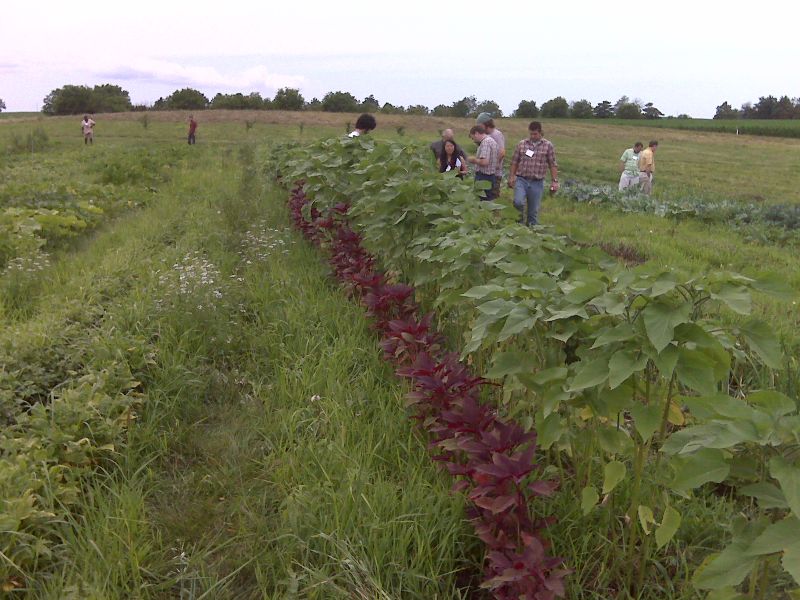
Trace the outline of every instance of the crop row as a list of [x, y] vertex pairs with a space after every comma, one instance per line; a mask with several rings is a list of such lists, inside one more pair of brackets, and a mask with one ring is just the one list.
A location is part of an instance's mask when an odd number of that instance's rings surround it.
[[560, 196], [577, 202], [604, 206], [621, 212], [651, 214], [678, 222], [688, 219], [694, 219], [704, 223], [725, 225], [742, 232], [748, 240], [776, 243], [795, 243], [800, 241], [800, 206], [781, 204], [751, 204], [733, 201], [709, 201], [699, 198], [661, 199], [650, 196], [620, 192], [614, 187], [606, 185], [592, 185], [568, 180], [560, 190]]
[[795, 545], [800, 527], [800, 476], [795, 449], [800, 441], [800, 421], [796, 401], [774, 389], [775, 372], [784, 362], [779, 342], [764, 323], [752, 318], [735, 327], [720, 320], [722, 310], [749, 315], [752, 291], [786, 295], [776, 277], [756, 279], [731, 272], [699, 274], [645, 264], [629, 269], [597, 248], [579, 246], [565, 237], [502, 222], [499, 205], [477, 202], [475, 191], [465, 182], [429, 173], [427, 157], [410, 147], [359, 140], [328, 140], [311, 147], [275, 153], [280, 176], [304, 180], [303, 192], [311, 199], [300, 210], [307, 233], [336, 221], [336, 207], [348, 206], [358, 240], [381, 261], [387, 273], [400, 274], [415, 284], [415, 300], [436, 309], [440, 328], [451, 340], [464, 339], [463, 359], [498, 386], [481, 393], [496, 398], [500, 415], [536, 432], [537, 446], [551, 462], [546, 471], [558, 474], [562, 493], [576, 500], [587, 524], [599, 513], [609, 528], [608, 544], [626, 549], [619, 577], [624, 588], [636, 594], [646, 586], [655, 560], [684, 543], [680, 530], [683, 516], [697, 499], [714, 495], [715, 484], [724, 486], [741, 516], [732, 522], [712, 524], [729, 543], [722, 551], [706, 556], [691, 581], [698, 590], [715, 590], [715, 598], [739, 598], [737, 586], [748, 579], [748, 597], [773, 597], [793, 587], [785, 572], [800, 582], [800, 549]]
[[375, 269], [375, 258], [363, 249], [360, 235], [350, 228], [346, 216], [350, 206], [340, 202], [323, 218], [313, 207], [307, 220], [302, 211], [309, 201], [300, 185], [292, 193], [289, 204], [294, 223], [309, 240], [326, 248], [335, 275], [351, 294], [363, 304], [382, 338], [380, 343], [386, 360], [394, 364], [397, 374], [409, 380], [413, 391], [408, 394], [408, 405], [413, 411], [413, 416], [429, 434], [431, 452], [457, 480], [453, 490], [465, 491], [472, 504], [470, 517], [477, 534], [488, 548], [485, 587], [491, 590], [496, 598], [550, 600], [564, 595], [562, 560], [546, 555], [548, 544], [539, 534], [548, 521], [531, 515], [530, 499], [534, 496], [550, 496], [558, 485], [556, 481], [542, 479], [534, 460], [536, 449], [534, 432], [525, 432], [518, 423], [501, 418], [491, 406], [480, 401], [479, 390], [488, 383], [458, 361], [457, 355], [446, 352], [443, 336], [433, 328], [431, 313], [422, 317], [411, 286], [390, 282], [387, 274]]
[[168, 169], [178, 161], [178, 153], [138, 152], [117, 152], [93, 164], [87, 181], [54, 181], [52, 175], [39, 181], [14, 181], [15, 177], [9, 177], [9, 182], [0, 187], [0, 272], [10, 266], [10, 274], [33, 267], [45, 259], [41, 256], [64, 241], [90, 231], [109, 218], [126, 210], [142, 206], [156, 189], [156, 185], [168, 179]]

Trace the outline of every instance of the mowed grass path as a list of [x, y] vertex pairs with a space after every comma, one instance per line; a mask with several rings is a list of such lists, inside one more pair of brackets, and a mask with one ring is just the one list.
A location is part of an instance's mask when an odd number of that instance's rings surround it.
[[[206, 598], [316, 598], [417, 598], [421, 600], [461, 598], [475, 582], [482, 555], [463, 513], [463, 498], [450, 493], [451, 480], [434, 465], [403, 406], [404, 387], [392, 378], [362, 311], [329, 280], [322, 257], [287, 228], [284, 190], [264, 188], [247, 151], [220, 158], [221, 147], [200, 148], [190, 168], [174, 177], [172, 189], [149, 208], [111, 226], [72, 258], [75, 274], [63, 273], [65, 294], [72, 288], [68, 280], [96, 262], [92, 248], [104, 248], [103, 237], [113, 234], [118, 251], [136, 258], [124, 276], [136, 278], [138, 293], [114, 308], [119, 327], [133, 327], [156, 340], [156, 359], [142, 378], [144, 393], [136, 421], [114, 464], [107, 464], [85, 489], [81, 507], [64, 532], [65, 557], [52, 573], [37, 574], [27, 597], [55, 599]], [[176, 297], [168, 284], [176, 268], [195, 255], [219, 269], [213, 286], [221, 296], [200, 290]]]

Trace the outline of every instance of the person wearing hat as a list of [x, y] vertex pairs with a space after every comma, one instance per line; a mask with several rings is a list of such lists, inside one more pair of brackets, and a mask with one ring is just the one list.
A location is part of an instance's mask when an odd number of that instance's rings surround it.
[[483, 125], [487, 134], [496, 142], [498, 151], [496, 168], [495, 169], [495, 178], [493, 190], [493, 195], [495, 198], [499, 197], [503, 175], [503, 162], [506, 155], [505, 138], [501, 131], [497, 129], [490, 113], [482, 112], [477, 116], [477, 123]]

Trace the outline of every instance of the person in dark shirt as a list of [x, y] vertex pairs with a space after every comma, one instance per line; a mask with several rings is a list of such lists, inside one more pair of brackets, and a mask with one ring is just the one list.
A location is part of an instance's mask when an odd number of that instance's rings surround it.
[[441, 135], [441, 139], [431, 143], [429, 147], [433, 153], [435, 158], [438, 160], [442, 153], [444, 144], [447, 140], [453, 142], [455, 146], [456, 156], [460, 158], [462, 162], [466, 162], [466, 155], [460, 146], [455, 142], [453, 130], [448, 128], [442, 131]]
[[463, 178], [467, 171], [466, 162], [463, 157], [458, 155], [455, 142], [451, 140], [447, 140], [443, 142], [443, 148], [442, 152], [439, 156], [439, 172], [442, 173], [454, 171], [459, 178]]
[[188, 143], [191, 145], [196, 143], [196, 137], [195, 133], [198, 125], [196, 120], [194, 119], [193, 115], [190, 115], [189, 120]]

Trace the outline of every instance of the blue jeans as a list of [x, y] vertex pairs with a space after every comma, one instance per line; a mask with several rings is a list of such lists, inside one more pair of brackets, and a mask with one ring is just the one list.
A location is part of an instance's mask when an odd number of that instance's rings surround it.
[[[517, 175], [514, 187], [514, 192], [513, 205], [521, 212], [521, 222], [530, 226], [538, 224], [538, 215], [543, 194], [543, 180], [527, 179]], [[527, 212], [526, 209], [526, 199], [527, 201]]]
[[494, 189], [496, 178], [495, 174], [488, 174], [477, 172], [475, 174], [475, 181], [488, 181], [491, 183], [491, 187], [485, 191], [485, 195], [481, 196], [481, 200], [486, 201], [494, 200], [496, 197], [494, 193]]

